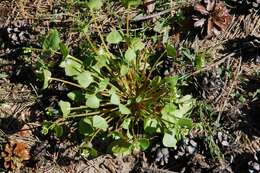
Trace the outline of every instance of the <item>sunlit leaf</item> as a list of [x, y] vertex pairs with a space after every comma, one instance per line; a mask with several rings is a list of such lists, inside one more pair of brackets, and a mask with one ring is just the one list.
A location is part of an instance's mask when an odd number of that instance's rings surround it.
[[98, 156], [98, 154], [97, 150], [92, 147], [86, 147], [82, 149], [82, 151], [81, 155], [84, 157], [88, 158], [89, 157], [93, 157], [94, 158]]
[[179, 119], [176, 124], [182, 127], [184, 127], [190, 129], [192, 128], [192, 124], [193, 124], [191, 119], [183, 118], [181, 119]]
[[125, 76], [128, 72], [129, 71], [129, 67], [125, 65], [122, 65], [120, 68], [120, 74], [121, 76]]
[[103, 5], [103, 0], [88, 0], [87, 5], [91, 10], [99, 10]]
[[163, 145], [166, 147], [171, 147], [176, 148], [177, 140], [175, 134], [171, 133], [165, 133], [163, 139]]
[[120, 103], [120, 98], [116, 93], [112, 93], [110, 100], [110, 103], [115, 105], [119, 105]]
[[45, 39], [43, 43], [43, 49], [46, 49], [57, 50], [61, 47], [59, 45], [60, 43], [59, 32], [55, 29], [54, 31], [53, 29]]
[[122, 124], [122, 128], [128, 130], [130, 126], [131, 122], [131, 118], [128, 118], [124, 119], [124, 120]]
[[136, 53], [134, 49], [130, 48], [128, 48], [128, 49], [125, 53], [125, 57], [128, 63], [135, 62], [136, 60]]
[[140, 38], [133, 38], [131, 41], [131, 47], [133, 47], [135, 51], [139, 51], [143, 49], [144, 49], [145, 45], [141, 40]]
[[145, 117], [144, 124], [144, 129], [146, 133], [151, 134], [157, 133], [156, 132], [158, 128], [158, 122], [157, 120], [153, 118], [147, 117], [146, 119]]
[[43, 69], [43, 74], [44, 80], [43, 89], [46, 89], [48, 86], [49, 82], [51, 78], [51, 72], [45, 69], [44, 71]]
[[135, 7], [140, 5], [142, 1], [140, 0], [122, 0], [123, 4], [128, 7], [132, 7], [131, 6]]
[[198, 54], [195, 58], [195, 64], [197, 69], [200, 69], [204, 67], [205, 65], [205, 56], [202, 54]]
[[109, 83], [109, 78], [107, 78], [103, 79], [103, 80], [99, 82], [98, 87], [99, 89], [97, 90], [101, 91], [105, 90], [107, 87]]
[[80, 85], [81, 86], [84, 88], [86, 88], [93, 82], [93, 78], [90, 72], [86, 71], [83, 72], [76, 77], [76, 79]]
[[100, 104], [100, 99], [96, 97], [98, 96], [95, 95], [91, 95], [87, 97], [86, 105], [91, 108], [99, 108]]
[[73, 76], [78, 75], [80, 74], [82, 70], [81, 67], [82, 69], [82, 64], [72, 58], [71, 59], [68, 55], [68, 58], [63, 61], [60, 65], [60, 67], [65, 68], [65, 74], [68, 76]]
[[59, 103], [59, 105], [63, 114], [63, 117], [66, 118], [68, 118], [66, 117], [70, 114], [70, 110], [71, 106], [70, 102], [62, 101], [62, 99]]
[[131, 145], [127, 143], [122, 143], [124, 142], [115, 144], [114, 145], [112, 148], [112, 151], [114, 155], [119, 156], [125, 156], [131, 154], [132, 150], [131, 149]]
[[107, 122], [103, 117], [96, 115], [97, 116], [93, 116], [92, 121], [92, 123], [93, 127], [102, 129], [102, 130], [106, 131], [108, 127], [108, 123]]
[[106, 41], [111, 44], [116, 44], [120, 43], [123, 39], [123, 38], [119, 31], [113, 30], [115, 31], [111, 31], [108, 35], [107, 34]]
[[131, 113], [130, 109], [125, 106], [126, 105], [120, 104], [119, 105], [119, 110], [121, 114], [130, 114]]

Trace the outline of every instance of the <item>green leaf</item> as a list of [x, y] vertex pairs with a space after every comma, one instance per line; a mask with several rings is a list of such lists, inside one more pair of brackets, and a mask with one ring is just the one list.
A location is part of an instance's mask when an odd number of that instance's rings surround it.
[[167, 52], [167, 56], [172, 57], [176, 57], [177, 53], [176, 48], [171, 45], [167, 44], [167, 48], [166, 46]]
[[103, 5], [103, 0], [90, 0], [87, 2], [87, 6], [92, 10], [99, 10]]
[[100, 104], [100, 99], [98, 99], [96, 95], [91, 95], [87, 97], [86, 106], [90, 107], [91, 108], [99, 108]]
[[123, 104], [119, 104], [119, 110], [121, 114], [131, 114], [131, 112], [129, 108], [128, 108], [124, 105]]
[[93, 127], [92, 129], [92, 124], [90, 119], [88, 117], [81, 119], [79, 122], [79, 130], [80, 134], [87, 135], [89, 135], [93, 133], [94, 131]]
[[135, 7], [139, 6], [140, 5], [142, 1], [140, 0], [122, 0], [123, 4], [128, 7], [132, 6]]
[[120, 74], [121, 76], [125, 76], [128, 72], [129, 71], [129, 67], [125, 65], [122, 65], [120, 68]]
[[45, 120], [42, 124], [42, 128], [41, 132], [43, 135], [47, 135], [49, 131], [49, 129], [52, 124], [52, 123]]
[[133, 47], [135, 51], [139, 51], [143, 49], [144, 49], [145, 45], [141, 40], [140, 38], [134, 38], [132, 39], [131, 40], [131, 47]]
[[151, 135], [156, 133], [156, 132], [158, 128], [158, 122], [157, 120], [153, 118], [148, 117], [144, 119], [144, 128], [145, 132]]
[[112, 151], [114, 155], [119, 156], [125, 156], [131, 154], [132, 150], [131, 149], [131, 145], [127, 143], [119, 142], [116, 144], [114, 144], [113, 148], [112, 146]]
[[139, 139], [137, 140], [138, 144], [142, 151], [144, 151], [149, 148], [150, 144], [149, 140], [145, 138], [141, 138], [143, 139]]
[[8, 75], [4, 73], [0, 73], [0, 79], [8, 77]]
[[55, 125], [54, 129], [56, 137], [58, 137], [58, 138], [62, 137], [64, 131], [62, 126], [58, 125]]
[[80, 74], [82, 70], [81, 67], [82, 69], [82, 64], [78, 61], [77, 61], [72, 58], [71, 59], [69, 55], [60, 65], [60, 67], [65, 68], [65, 74], [68, 76], [75, 76]]
[[191, 119], [183, 118], [181, 119], [179, 119], [176, 124], [182, 127], [184, 127], [190, 129], [191, 129], [193, 124]]
[[92, 123], [93, 127], [101, 129], [105, 131], [107, 130], [108, 126], [108, 124], [104, 118], [100, 116], [96, 115], [92, 118]]
[[125, 53], [125, 57], [128, 63], [135, 62], [136, 60], [136, 54], [134, 49], [130, 48], [128, 48], [128, 49]]
[[128, 130], [130, 126], [131, 122], [131, 118], [128, 118], [124, 119], [124, 120], [121, 126], [122, 126], [123, 129]]
[[99, 54], [101, 55], [95, 56], [95, 60], [97, 61], [95, 65], [92, 67], [99, 73], [100, 73], [100, 69], [103, 67], [106, 67], [107, 65], [107, 56], [103, 54]]
[[198, 54], [195, 58], [195, 64], [197, 69], [200, 69], [204, 67], [205, 65], [205, 56], [202, 54]]
[[90, 72], [86, 71], [83, 72], [76, 77], [76, 79], [80, 85], [81, 86], [84, 88], [87, 88], [93, 81], [94, 80]]
[[46, 89], [48, 86], [49, 82], [51, 78], [51, 72], [45, 69], [43, 70], [43, 74], [44, 80], [43, 89]]
[[54, 31], [53, 29], [45, 39], [43, 43], [43, 49], [59, 50], [57, 49], [61, 48], [59, 46], [60, 42], [59, 33], [56, 29]]
[[84, 98], [83, 94], [79, 91], [72, 91], [67, 94], [68, 98], [69, 98], [73, 101], [79, 100], [83, 100]]
[[120, 103], [120, 98], [116, 93], [112, 93], [110, 100], [110, 103], [115, 105], [119, 105]]
[[104, 91], [107, 87], [109, 83], [109, 78], [104, 78], [106, 79], [101, 80], [98, 85], [98, 91]]
[[62, 54], [62, 55], [65, 59], [67, 57], [69, 53], [69, 49], [68, 48], [64, 43], [60, 43], [59, 46], [60, 46], [60, 50]]
[[63, 114], [63, 117], [66, 118], [67, 118], [67, 117], [70, 113], [71, 104], [69, 102], [63, 101], [61, 100], [59, 103], [59, 105]]
[[108, 43], [112, 44], [116, 44], [120, 43], [123, 39], [123, 38], [120, 33], [121, 32], [119, 32], [115, 30], [113, 31], [112, 31], [107, 35], [106, 40]]
[[169, 133], [165, 133], [163, 139], [163, 145], [166, 147], [171, 147], [176, 148], [177, 140], [175, 134]]
[[192, 101], [192, 95], [186, 95], [182, 97], [176, 102], [179, 103], [183, 103]]
[[84, 157], [88, 158], [89, 157], [93, 157], [94, 158], [98, 156], [98, 154], [97, 150], [92, 147], [85, 147], [82, 151], [81, 155]]

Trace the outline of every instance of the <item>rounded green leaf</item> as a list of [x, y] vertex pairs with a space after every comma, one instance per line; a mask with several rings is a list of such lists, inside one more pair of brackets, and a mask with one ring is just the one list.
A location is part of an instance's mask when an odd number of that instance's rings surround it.
[[158, 128], [158, 121], [154, 118], [147, 117], [149, 118], [145, 118], [144, 121], [144, 128], [145, 132], [149, 134], [153, 134], [157, 132], [156, 131]]
[[120, 74], [121, 76], [125, 76], [128, 72], [129, 71], [129, 67], [125, 65], [122, 65], [120, 68]]
[[108, 126], [108, 124], [104, 118], [100, 116], [97, 115], [92, 118], [92, 123], [93, 127], [101, 129], [105, 131], [107, 130]]
[[125, 57], [128, 63], [135, 62], [136, 58], [136, 53], [134, 49], [132, 48], [128, 48], [128, 49], [125, 53]]
[[119, 156], [124, 156], [128, 155], [132, 153], [132, 149], [130, 144], [121, 142], [116, 143], [118, 144], [114, 144], [113, 148], [112, 146], [112, 151], [114, 155]]
[[87, 97], [86, 106], [90, 107], [91, 108], [99, 108], [100, 104], [100, 99], [98, 99], [96, 95], [91, 95]]
[[133, 47], [135, 51], [138, 51], [139, 49], [139, 51], [143, 49], [144, 49], [145, 45], [141, 40], [140, 38], [133, 38], [131, 41], [131, 47]]
[[128, 130], [130, 126], [131, 122], [131, 118], [127, 118], [123, 121], [122, 126], [122, 128]]
[[46, 89], [48, 86], [49, 82], [51, 78], [51, 72], [45, 69], [44, 71], [43, 69], [43, 74], [44, 80], [43, 89]]
[[94, 158], [98, 156], [98, 151], [96, 150], [92, 147], [87, 147], [83, 149], [81, 154], [82, 156], [87, 158], [88, 157], [94, 157]]
[[55, 125], [54, 129], [56, 137], [60, 138], [63, 134], [64, 131], [62, 126], [58, 125]]
[[99, 82], [98, 87], [98, 91], [104, 91], [107, 87], [109, 83], [109, 78], [107, 78], [103, 79], [103, 80]]
[[93, 78], [91, 74], [89, 73], [91, 72], [85, 71], [84, 72], [79, 74], [76, 78], [76, 79], [80, 85], [81, 86], [84, 88], [86, 88], [93, 82]]
[[172, 147], [176, 148], [177, 141], [175, 135], [176, 134], [165, 133], [163, 139], [163, 145], [166, 147]]
[[81, 73], [81, 69], [82, 65], [79, 61], [77, 61], [72, 58], [71, 59], [69, 55], [68, 58], [65, 59], [60, 65], [60, 67], [65, 68], [65, 74], [68, 76], [72, 76], [79, 75]]
[[92, 125], [91, 120], [88, 119], [90, 118], [83, 118], [85, 119], [81, 119], [79, 122], [79, 130], [80, 134], [85, 135], [89, 135], [93, 133], [94, 131], [94, 130], [91, 125], [91, 123]]
[[119, 110], [121, 114], [130, 114], [131, 113], [130, 109], [125, 106], [126, 105], [120, 104], [119, 105]]
[[111, 32], [107, 35], [106, 40], [108, 43], [112, 44], [116, 44], [120, 43], [123, 39], [123, 38], [120, 33], [121, 32], [119, 32], [115, 30]]
[[65, 59], [67, 57], [69, 53], [69, 49], [68, 48], [64, 43], [60, 43], [59, 46], [60, 46], [60, 50], [62, 54], [62, 55]]
[[63, 114], [63, 117], [66, 118], [67, 118], [67, 117], [70, 113], [71, 104], [69, 102], [63, 101], [61, 100], [59, 103], [59, 105]]
[[171, 45], [167, 44], [167, 48], [166, 46], [167, 52], [167, 56], [172, 57], [176, 57], [177, 53], [176, 48]]
[[148, 148], [150, 145], [150, 143], [148, 139], [144, 138], [140, 139], [138, 139], [138, 142], [137, 140], [139, 146], [141, 149], [143, 151], [147, 149], [148, 149]]
[[103, 0], [90, 0], [87, 2], [87, 6], [92, 10], [97, 10], [101, 8], [103, 4]]
[[120, 103], [120, 98], [116, 93], [112, 93], [110, 100], [110, 103], [115, 105], [119, 105]]
[[43, 45], [43, 49], [46, 49], [57, 50], [61, 47], [59, 45], [60, 43], [59, 32], [56, 30], [52, 30], [49, 34], [44, 40]]

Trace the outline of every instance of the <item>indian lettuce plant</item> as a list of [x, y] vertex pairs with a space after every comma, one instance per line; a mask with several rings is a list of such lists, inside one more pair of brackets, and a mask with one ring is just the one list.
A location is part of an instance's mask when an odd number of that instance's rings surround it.
[[[176, 147], [177, 141], [187, 134], [192, 127], [192, 121], [189, 117], [195, 104], [195, 99], [190, 95], [183, 95], [179, 87], [179, 76], [162, 77], [158, 75], [153, 75], [159, 62], [160, 58], [168, 53], [174, 52], [174, 48], [165, 50], [155, 63], [151, 63], [150, 58], [150, 54], [141, 38], [135, 36], [131, 36], [128, 31], [125, 34], [122, 30], [112, 29], [111, 32], [105, 35], [99, 31], [100, 43], [93, 42], [88, 32], [83, 33], [91, 48], [91, 61], [86, 62], [84, 59], [75, 57], [69, 53], [68, 48], [62, 43], [57, 30], [52, 30], [44, 40], [42, 48], [45, 51], [50, 51], [63, 57], [62, 61], [59, 66], [63, 69], [66, 76], [66, 80], [57, 76], [45, 67], [42, 70], [44, 82], [43, 89], [47, 89], [49, 84], [53, 81], [61, 82], [69, 86], [70, 91], [67, 94], [68, 99], [60, 100], [59, 104], [61, 115], [52, 121], [44, 121], [42, 132], [46, 134], [52, 129], [58, 137], [63, 135], [63, 126], [64, 122], [72, 121], [76, 122], [79, 133], [84, 137], [85, 143], [83, 153], [85, 155], [97, 155], [97, 151], [92, 144], [93, 140], [101, 134], [103, 138], [112, 139], [112, 143], [108, 146], [111, 152], [116, 155], [123, 155], [145, 150], [149, 147], [152, 137], [157, 136], [162, 136], [162, 143], [167, 147]], [[100, 4], [95, 5], [91, 4], [95, 9], [100, 7]]]

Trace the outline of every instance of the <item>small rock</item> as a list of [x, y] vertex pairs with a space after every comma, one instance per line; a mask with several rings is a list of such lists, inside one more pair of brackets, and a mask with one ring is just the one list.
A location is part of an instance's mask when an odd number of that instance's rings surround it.
[[253, 161], [252, 166], [254, 169], [254, 170], [259, 171], [260, 170], [260, 166], [259, 163], [254, 162]]
[[186, 148], [188, 153], [190, 154], [194, 154], [196, 150], [196, 148], [191, 146], [189, 146]]
[[190, 140], [190, 144], [194, 147], [197, 147], [197, 142], [193, 141], [195, 140]]
[[229, 146], [229, 143], [227, 141], [223, 141], [221, 142], [222, 146], [226, 146], [225, 147]]

